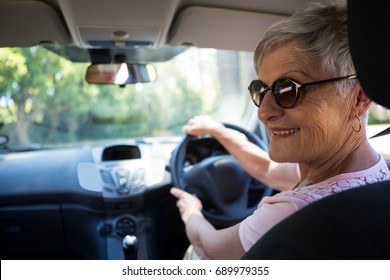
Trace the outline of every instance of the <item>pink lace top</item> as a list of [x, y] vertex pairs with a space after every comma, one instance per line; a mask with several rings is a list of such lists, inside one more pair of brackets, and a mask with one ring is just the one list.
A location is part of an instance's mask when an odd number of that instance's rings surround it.
[[297, 189], [284, 191], [270, 197], [263, 198], [256, 211], [242, 222], [239, 227], [239, 236], [244, 249], [248, 251], [258, 239], [264, 235], [269, 229], [285, 218], [302, 208], [313, 202], [333, 194], [349, 189], [372, 183], [388, 180], [390, 179], [390, 173], [385, 161], [382, 157], [373, 167], [358, 172], [346, 173], [335, 176], [320, 183], [307, 186]]

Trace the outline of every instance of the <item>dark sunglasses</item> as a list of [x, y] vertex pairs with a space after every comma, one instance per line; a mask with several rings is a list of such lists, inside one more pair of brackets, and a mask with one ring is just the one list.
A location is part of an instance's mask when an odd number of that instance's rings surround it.
[[248, 88], [253, 102], [257, 107], [260, 107], [265, 95], [269, 91], [271, 91], [272, 96], [275, 101], [280, 108], [288, 109], [294, 107], [299, 99], [300, 95], [300, 90], [305, 87], [328, 83], [346, 79], [356, 79], [357, 77], [355, 74], [346, 76], [329, 79], [301, 84], [289, 78], [279, 78], [270, 86], [265, 85], [262, 81], [258, 80], [253, 80], [250, 84]]

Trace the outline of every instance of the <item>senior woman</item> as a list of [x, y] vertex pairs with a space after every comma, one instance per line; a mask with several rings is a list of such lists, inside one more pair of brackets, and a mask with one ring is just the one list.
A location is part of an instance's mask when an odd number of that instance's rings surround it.
[[191, 194], [175, 188], [171, 192], [178, 200], [177, 205], [186, 226], [187, 235], [197, 255], [204, 259], [239, 259], [262, 236], [277, 223], [298, 210], [315, 201], [338, 192], [372, 183], [390, 179], [390, 173], [384, 160], [370, 145], [366, 136], [366, 126], [369, 108], [371, 101], [363, 91], [356, 76], [348, 46], [347, 25], [347, 12], [345, 4], [341, 2], [329, 4], [312, 3], [307, 8], [276, 24], [267, 31], [257, 47], [254, 56], [255, 67], [258, 78], [250, 84], [249, 89], [252, 100], [258, 108], [258, 117], [266, 126], [270, 138], [269, 157], [276, 162], [297, 162], [301, 170], [301, 182], [294, 188], [263, 199], [254, 213], [239, 224], [222, 230], [216, 230], [201, 214], [202, 203]]

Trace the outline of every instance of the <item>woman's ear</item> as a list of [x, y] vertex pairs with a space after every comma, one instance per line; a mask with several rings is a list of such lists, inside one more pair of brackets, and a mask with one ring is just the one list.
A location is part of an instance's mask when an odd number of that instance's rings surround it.
[[355, 86], [354, 90], [355, 96], [355, 102], [354, 106], [355, 116], [361, 117], [369, 108], [372, 102], [370, 98], [366, 95], [364, 91], [360, 85], [360, 83], [359, 83]]

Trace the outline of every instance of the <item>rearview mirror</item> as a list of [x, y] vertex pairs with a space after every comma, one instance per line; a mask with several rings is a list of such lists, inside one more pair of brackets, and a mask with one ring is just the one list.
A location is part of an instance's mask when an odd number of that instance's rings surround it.
[[142, 64], [120, 63], [113, 64], [94, 64], [90, 65], [87, 69], [86, 76], [86, 82], [93, 84], [106, 84], [123, 85], [135, 83], [142, 83], [155, 81], [157, 77], [156, 71], [153, 65], [149, 64]]

